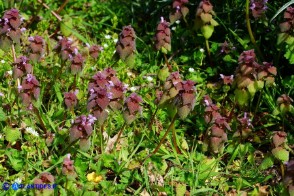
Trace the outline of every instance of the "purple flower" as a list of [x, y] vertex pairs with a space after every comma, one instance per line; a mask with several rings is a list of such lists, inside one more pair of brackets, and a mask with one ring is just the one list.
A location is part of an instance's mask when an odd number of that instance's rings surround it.
[[136, 37], [134, 29], [129, 25], [130, 26], [124, 26], [122, 31], [119, 36], [118, 42], [116, 44], [116, 52], [123, 61], [129, 61], [129, 60], [133, 61], [134, 56], [136, 48], [136, 44], [135, 41]]
[[97, 59], [99, 55], [100, 52], [103, 51], [103, 47], [96, 45], [92, 45], [89, 49], [89, 53], [92, 58]]
[[77, 74], [77, 73], [82, 71], [84, 63], [84, 59], [82, 55], [78, 53], [79, 54], [74, 54], [73, 58], [71, 60], [71, 70], [72, 74]]
[[65, 175], [70, 179], [74, 179], [77, 175], [75, 171], [74, 164], [73, 165], [74, 161], [70, 159], [70, 154], [67, 154], [65, 158], [64, 159], [63, 163], [62, 170], [63, 175]]
[[142, 112], [142, 106], [140, 105], [143, 101], [141, 97], [135, 93], [132, 93], [126, 100], [124, 105], [123, 114], [125, 121], [127, 124], [131, 124], [136, 118], [137, 114]]
[[17, 58], [13, 64], [14, 64], [13, 75], [14, 79], [22, 77], [24, 74], [28, 74], [32, 72], [32, 68], [31, 64], [28, 63], [29, 59], [27, 57], [23, 56], [22, 56], [18, 58]]
[[91, 115], [87, 116], [83, 115], [78, 117], [74, 120], [74, 121], [70, 129], [70, 142], [74, 141], [78, 139], [88, 139], [92, 133], [93, 129], [93, 125], [96, 120], [96, 118]]
[[173, 23], [178, 20], [182, 18], [183, 17], [184, 17], [188, 14], [189, 10], [185, 5], [186, 4], [190, 1], [186, 0], [174, 0], [172, 6], [173, 10], [170, 14], [169, 19], [170, 17], [170, 22]]
[[250, 9], [252, 10], [252, 14], [255, 19], [257, 19], [261, 17], [263, 15], [267, 8], [266, 4], [267, 2], [267, 0], [251, 0], [251, 4]]
[[163, 17], [161, 17], [161, 21], [158, 25], [156, 30], [156, 34], [154, 40], [155, 38], [155, 46], [157, 50], [161, 50], [162, 52], [166, 53], [171, 50], [171, 34], [169, 26], [169, 23], [165, 21]]
[[20, 15], [18, 10], [13, 8], [5, 12], [3, 17], [0, 21], [0, 36], [4, 34], [14, 41], [14, 42], [19, 43], [22, 32], [20, 26], [22, 22]]
[[64, 92], [64, 97], [65, 105], [68, 106], [66, 107], [70, 109], [75, 107], [77, 104], [77, 100], [78, 102], [76, 94], [73, 92], [66, 92], [65, 94]]
[[39, 98], [40, 92], [40, 85], [38, 80], [31, 74], [27, 74], [27, 77], [23, 80], [20, 91], [20, 95], [22, 99], [23, 103], [23, 104], [28, 106], [31, 102], [32, 98], [33, 99], [37, 100]]

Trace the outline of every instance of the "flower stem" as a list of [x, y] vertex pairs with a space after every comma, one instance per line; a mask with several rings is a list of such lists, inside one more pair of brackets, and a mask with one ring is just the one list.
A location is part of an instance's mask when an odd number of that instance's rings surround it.
[[118, 143], [122, 133], [126, 125], [126, 121], [121, 128], [118, 134], [117, 139], [114, 144], [115, 147], [117, 143]]
[[247, 28], [250, 38], [251, 41], [257, 51], [260, 56], [262, 60], [264, 59], [260, 49], [258, 45], [257, 44], [252, 31], [250, 22], [249, 11], [249, 5], [250, 1], [248, 0], [246, 0], [246, 22]]
[[160, 142], [152, 153], [147, 156], [144, 161], [146, 161], [148, 158], [157, 153], [160, 147], [164, 141], [168, 134], [172, 128], [176, 119], [177, 115], [174, 115], [174, 116], [166, 132], [160, 141]]
[[208, 39], [205, 39], [206, 48], [209, 60], [211, 65], [212, 65], [212, 61], [211, 56], [210, 48], [209, 44]]
[[172, 130], [172, 136], [173, 144], [178, 154], [181, 154], [181, 152], [178, 147], [176, 139], [176, 133], [174, 124], [173, 123]]
[[45, 125], [43, 121], [39, 111], [37, 107], [33, 106], [33, 110], [37, 117], [38, 117], [42, 130], [43, 128], [44, 134], [47, 134], [47, 130]]
[[148, 125], [148, 129], [150, 129], [152, 125], [155, 118], [155, 116], [158, 110], [158, 107], [157, 107], [151, 118], [151, 119]]

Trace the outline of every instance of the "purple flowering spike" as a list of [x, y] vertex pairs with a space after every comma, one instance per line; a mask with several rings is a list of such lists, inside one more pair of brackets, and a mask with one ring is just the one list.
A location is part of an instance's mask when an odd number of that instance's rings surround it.
[[169, 16], [171, 23], [173, 23], [178, 20], [182, 18], [183, 17], [184, 17], [188, 14], [189, 10], [185, 5], [190, 1], [187, 0], [174, 0], [172, 6], [173, 9]]
[[92, 45], [89, 49], [89, 53], [92, 58], [97, 59], [100, 53], [103, 49], [101, 46], [96, 45]]
[[66, 92], [65, 94], [64, 92], [64, 97], [65, 105], [66, 105], [68, 109], [74, 108], [77, 104], [77, 100], [78, 102], [76, 94], [73, 92]]
[[250, 8], [252, 10], [252, 14], [255, 19], [257, 19], [263, 16], [265, 11], [266, 11], [267, 7], [266, 5], [267, 1], [268, 0], [251, 0], [250, 5], [251, 5]]
[[77, 74], [77, 73], [82, 71], [84, 63], [84, 59], [82, 55], [78, 53], [79, 54], [74, 55], [71, 61], [71, 71], [73, 74]]
[[31, 99], [35, 99], [36, 101], [39, 97], [40, 93], [40, 86], [38, 80], [32, 74], [28, 74], [26, 78], [24, 78], [24, 79], [21, 86], [22, 86], [20, 95], [22, 98], [23, 103], [24, 105], [28, 105], [31, 103]]
[[13, 75], [15, 79], [18, 78], [22, 77], [23, 75], [28, 74], [32, 72], [32, 67], [30, 63], [29, 65], [29, 59], [27, 57], [23, 56], [22, 56], [18, 58], [17, 58], [13, 64], [14, 64]]
[[118, 42], [116, 44], [116, 52], [122, 60], [127, 62], [128, 63], [133, 64], [134, 62], [134, 57], [136, 49], [136, 45], [135, 41], [136, 37], [134, 29], [129, 25], [130, 26], [124, 26], [122, 31], [119, 36]]
[[154, 37], [155, 42], [155, 46], [157, 50], [161, 50], [164, 53], [168, 53], [166, 52], [171, 51], [171, 35], [170, 31], [169, 24], [162, 16], [161, 19], [161, 20], [157, 27], [155, 38]]
[[70, 154], [67, 154], [65, 158], [64, 159], [63, 163], [62, 170], [63, 175], [66, 175], [68, 179], [75, 179], [77, 175], [75, 171], [74, 164], [73, 165], [74, 161], [70, 159]]
[[140, 105], [143, 101], [142, 98], [135, 93], [132, 93], [126, 100], [124, 105], [124, 109], [123, 115], [125, 120], [127, 124], [131, 124], [136, 118], [136, 115], [142, 111], [142, 106]]
[[15, 43], [19, 43], [20, 42], [20, 38], [22, 34], [22, 30], [20, 26], [21, 26], [22, 21], [18, 10], [13, 8], [13, 9], [6, 11], [0, 21], [0, 36], [2, 35], [6, 36], [10, 39], [14, 41]]

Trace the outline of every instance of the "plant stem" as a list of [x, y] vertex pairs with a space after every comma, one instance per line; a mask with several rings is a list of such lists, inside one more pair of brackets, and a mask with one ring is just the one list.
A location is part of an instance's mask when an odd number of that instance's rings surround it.
[[64, 8], [69, 1], [70, 0], [65, 0], [65, 2], [60, 6], [56, 12], [57, 14], [61, 14], [60, 13]]
[[249, 5], [250, 1], [248, 0], [246, 0], [246, 22], [247, 28], [250, 38], [251, 41], [257, 51], [261, 58], [262, 61], [264, 59], [260, 49], [258, 45], [257, 44], [252, 31], [250, 22], [249, 11]]
[[115, 147], [117, 143], [118, 143], [122, 133], [126, 125], [126, 121], [121, 128], [118, 134], [117, 139], [114, 144]]
[[172, 68], [168, 61], [166, 54], [164, 54], [165, 62], [170, 72], [172, 71]]
[[43, 128], [44, 134], [47, 134], [47, 130], [44, 123], [42, 119], [39, 111], [38, 108], [37, 109], [34, 105], [33, 108], [33, 110], [37, 117], [38, 117], [42, 130]]
[[158, 107], [157, 107], [151, 118], [151, 119], [148, 125], [148, 129], [150, 129], [152, 125], [155, 118], [155, 116], [158, 110]]
[[210, 63], [210, 65], [212, 65], [212, 61], [211, 57], [210, 48], [209, 44], [208, 39], [205, 39], [206, 48], [208, 56]]
[[174, 146], [178, 154], [181, 154], [181, 152], [178, 147], [176, 139], [176, 133], [174, 124], [173, 123], [172, 130], [172, 138]]
[[150, 157], [156, 153], [157, 153], [160, 147], [164, 141], [168, 134], [171, 129], [172, 128], [177, 116], [178, 115], [174, 115], [173, 119], [172, 119], [171, 123], [168, 128], [166, 132], [162, 138], [160, 142], [157, 146], [155, 150], [150, 154], [146, 157], [144, 161], [145, 161]]
[[66, 145], [66, 149], [65, 147], [62, 152], [59, 154], [62, 155], [72, 146], [80, 139], [77, 139], [73, 141], [67, 146]]

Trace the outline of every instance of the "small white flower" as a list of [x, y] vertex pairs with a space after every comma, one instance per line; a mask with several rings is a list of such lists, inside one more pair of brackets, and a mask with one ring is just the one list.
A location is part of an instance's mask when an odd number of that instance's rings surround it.
[[174, 27], [171, 28], [174, 32], [176, 29], [175, 25]]
[[1, 60], [1, 63], [4, 64], [5, 62], [5, 60]]
[[133, 75], [132, 72], [127, 72], [127, 76], [129, 77]]
[[113, 39], [114, 43], [117, 43], [118, 39]]
[[0, 97], [4, 97], [4, 95], [1, 91], [0, 93]]
[[137, 88], [135, 87], [131, 87], [130, 90], [131, 91], [133, 92], [137, 90]]
[[110, 39], [111, 37], [111, 35], [105, 35], [106, 40], [107, 39]]
[[21, 32], [25, 32], [26, 30], [26, 28], [21, 28]]
[[20, 184], [21, 184], [22, 180], [19, 178], [18, 178], [14, 180], [15, 183]]
[[203, 53], [204, 53], [205, 50], [202, 48], [200, 48], [200, 52]]
[[31, 134], [37, 137], [39, 137], [39, 133], [35, 131], [32, 127], [26, 127], [26, 131]]
[[90, 44], [88, 43], [84, 44], [86, 45], [86, 47], [90, 48]]
[[179, 24], [180, 22], [180, 20], [175, 21], [176, 24]]
[[152, 82], [153, 80], [154, 79], [150, 76], [147, 76], [146, 78], [148, 82]]
[[194, 68], [191, 68], [191, 67], [187, 70], [191, 73], [195, 72]]
[[103, 47], [106, 48], [108, 47], [108, 44], [104, 43], [106, 44], [103, 44]]
[[0, 140], [3, 136], [2, 133], [1, 135], [0, 133]]

